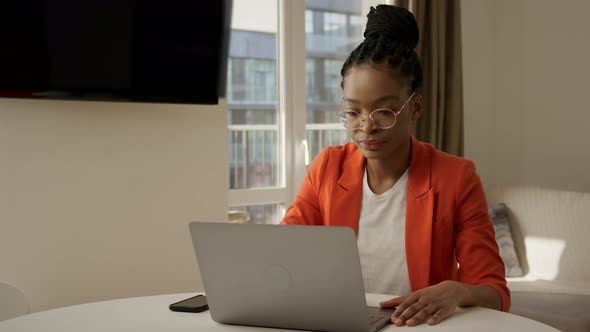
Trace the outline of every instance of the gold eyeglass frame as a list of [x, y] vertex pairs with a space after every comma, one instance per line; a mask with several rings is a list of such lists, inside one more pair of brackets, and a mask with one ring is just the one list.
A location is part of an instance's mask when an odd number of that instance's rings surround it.
[[[411, 95], [397, 112], [387, 108], [381, 108], [373, 110], [369, 115], [369, 118], [377, 128], [382, 129], [389, 129], [395, 126], [397, 122], [397, 116], [403, 111], [406, 106], [416, 93], [415, 90]], [[373, 114], [378, 111], [391, 111], [394, 115], [394, 121], [392, 125], [386, 127], [382, 127], [377, 125], [373, 118]], [[359, 112], [355, 112], [358, 113], [361, 121], [359, 121], [358, 126], [353, 128], [349, 128], [345, 116], [346, 111], [338, 111], [337, 116], [341, 125], [348, 129], [355, 130], [359, 129], [364, 121], [363, 117]], [[342, 98], [340, 105], [343, 101]]]

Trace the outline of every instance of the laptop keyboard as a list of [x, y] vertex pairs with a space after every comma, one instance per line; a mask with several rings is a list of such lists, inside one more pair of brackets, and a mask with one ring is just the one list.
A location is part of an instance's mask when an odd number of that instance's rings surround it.
[[373, 325], [374, 324], [382, 318], [381, 316], [375, 316], [369, 315], [369, 325]]

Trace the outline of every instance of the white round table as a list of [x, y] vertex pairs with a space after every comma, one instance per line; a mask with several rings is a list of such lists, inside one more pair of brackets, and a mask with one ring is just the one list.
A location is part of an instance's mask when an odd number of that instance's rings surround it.
[[[200, 313], [193, 313], [173, 312], [168, 309], [168, 305], [196, 294], [178, 294], [131, 298], [85, 304], [44, 311], [0, 322], [0, 332], [33, 332], [37, 331], [50, 332], [66, 332], [70, 331], [83, 332], [108, 332], [126, 331], [159, 332], [163, 331], [174, 332], [221, 331], [225, 332], [236, 331], [261, 331], [270, 332], [287, 330], [228, 325], [224, 325], [217, 323], [212, 320], [208, 311]], [[484, 308], [468, 308], [457, 310], [453, 316], [434, 326], [429, 326], [424, 324], [414, 327], [403, 327], [404, 329], [438, 331], [475, 331], [479, 332], [514, 331], [523, 332], [532, 331], [539, 332], [559, 331], [553, 328], [538, 322], [518, 316]], [[388, 295], [367, 294], [367, 303], [371, 306], [377, 306], [379, 301], [390, 299]], [[379, 331], [395, 331], [400, 328], [389, 325]]]

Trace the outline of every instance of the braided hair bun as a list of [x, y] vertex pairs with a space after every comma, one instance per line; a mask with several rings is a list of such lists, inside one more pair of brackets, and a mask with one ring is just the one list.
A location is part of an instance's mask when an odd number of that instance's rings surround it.
[[380, 5], [371, 8], [367, 16], [368, 20], [364, 34], [365, 40], [354, 49], [344, 63], [341, 72], [342, 79], [341, 86], [343, 87], [345, 75], [351, 67], [359, 65], [387, 64], [390, 69], [400, 74], [410, 82], [412, 91], [418, 91], [421, 87], [423, 77], [421, 63], [415, 51], [419, 38], [419, 32], [417, 23], [412, 13], [403, 8], [389, 5]]
[[417, 23], [413, 14], [407, 10], [401, 7], [384, 5], [378, 5], [376, 8], [372, 6], [367, 16], [368, 20], [364, 34], [365, 39], [379, 39], [379, 37], [384, 37], [394, 42], [405, 45], [412, 50], [417, 46], [419, 38], [419, 32]]

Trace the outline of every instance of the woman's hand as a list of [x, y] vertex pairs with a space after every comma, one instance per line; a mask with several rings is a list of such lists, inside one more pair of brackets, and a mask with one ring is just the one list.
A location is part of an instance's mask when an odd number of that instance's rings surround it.
[[386, 308], [397, 307], [390, 320], [397, 326], [415, 326], [425, 322], [430, 325], [434, 325], [452, 315], [460, 304], [465, 302], [466, 293], [461, 283], [453, 281], [444, 281], [439, 284], [422, 289], [407, 296], [398, 297], [388, 301], [381, 302], [379, 306]]

